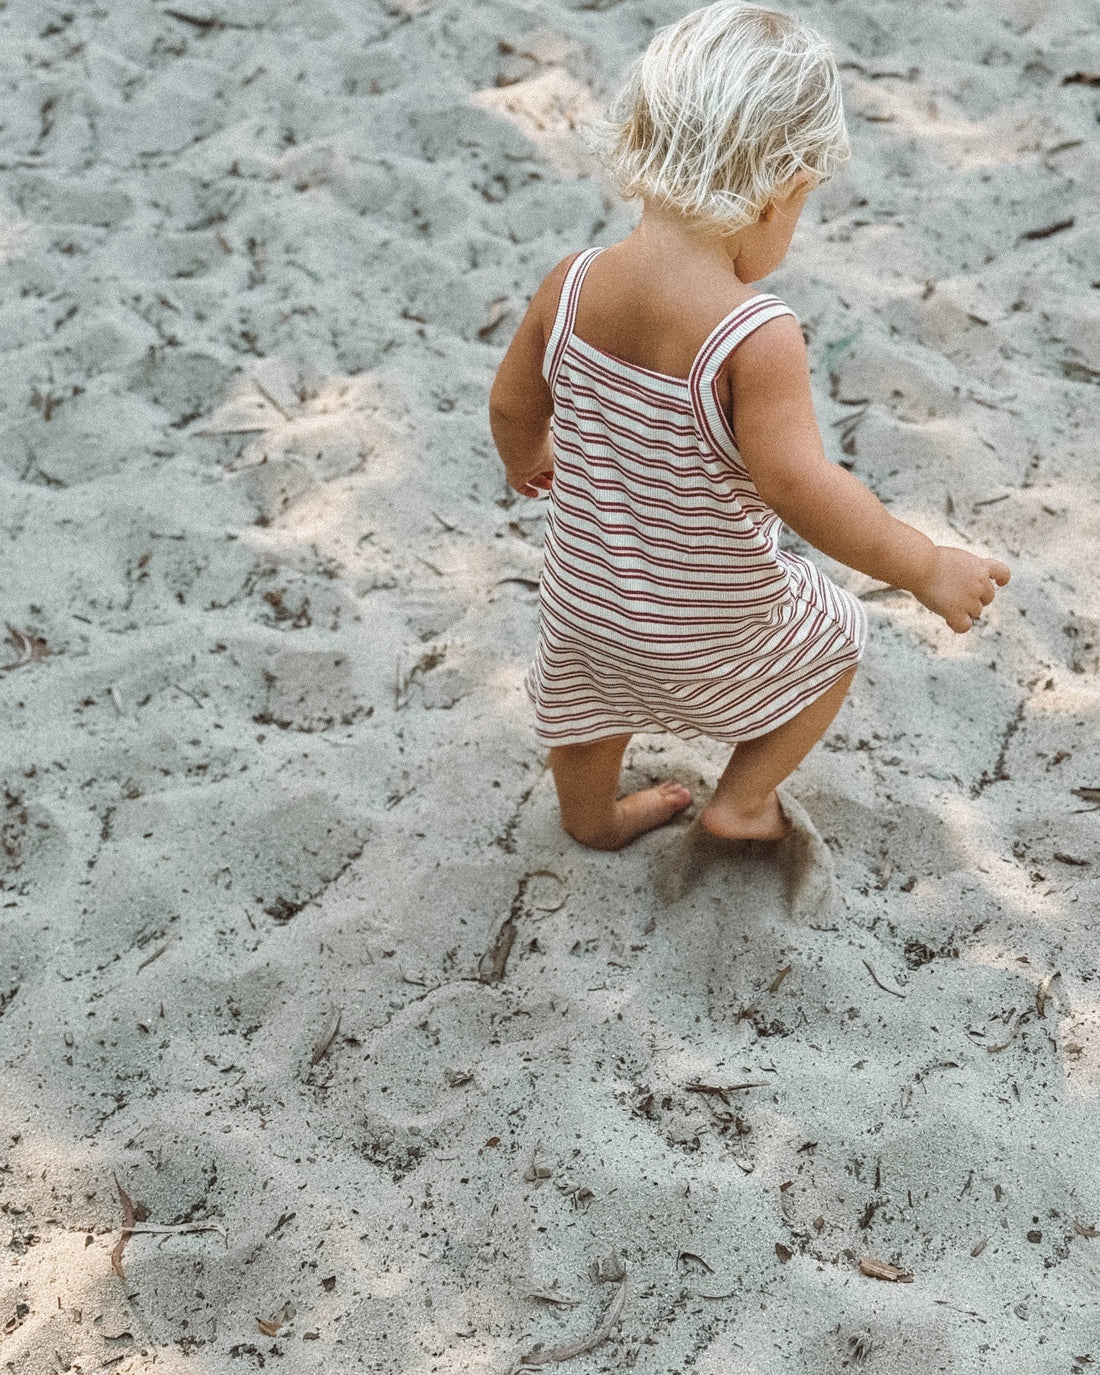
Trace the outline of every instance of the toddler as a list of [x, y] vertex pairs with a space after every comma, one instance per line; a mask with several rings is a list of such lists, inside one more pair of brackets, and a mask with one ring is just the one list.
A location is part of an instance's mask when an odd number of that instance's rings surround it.
[[1010, 574], [1004, 563], [934, 542], [892, 515], [857, 478], [825, 457], [812, 406], [806, 350], [795, 316], [778, 298], [753, 288], [783, 261], [808, 194], [841, 165], [849, 153], [836, 64], [823, 40], [789, 16], [754, 6], [718, 0], [656, 34], [612, 108], [607, 127], [607, 163], [622, 193], [644, 204], [639, 225], [624, 241], [567, 258], [541, 283], [499, 369], [491, 394], [491, 428], [511, 486], [527, 496], [549, 491], [537, 652], [526, 679], [541, 741], [547, 744], [565, 830], [586, 846], [613, 850], [677, 815], [692, 802], [688, 789], [675, 781], [617, 798], [623, 750], [635, 730], [709, 737], [736, 747], [699, 821], [715, 837], [760, 840], [780, 839], [788, 827], [775, 790], [823, 735], [843, 701], [864, 646], [866, 626], [861, 604], [806, 560], [778, 547], [781, 522], [835, 560], [910, 592], [958, 633], [970, 630]]

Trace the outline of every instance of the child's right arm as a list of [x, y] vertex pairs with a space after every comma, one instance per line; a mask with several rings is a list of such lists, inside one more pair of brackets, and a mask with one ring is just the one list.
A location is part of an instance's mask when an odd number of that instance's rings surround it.
[[968, 631], [1010, 576], [1007, 565], [951, 546], [938, 546], [914, 528], [890, 515], [878, 498], [853, 475], [826, 458], [814, 414], [805, 344], [795, 319], [786, 316], [764, 324], [741, 343], [727, 364], [733, 395], [733, 427], [740, 456], [762, 499], [798, 534], [827, 555], [874, 578], [909, 591], [958, 633]]

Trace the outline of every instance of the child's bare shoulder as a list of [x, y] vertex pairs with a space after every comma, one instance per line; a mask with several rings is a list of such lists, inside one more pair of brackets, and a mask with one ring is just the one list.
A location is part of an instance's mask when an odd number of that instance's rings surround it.
[[726, 370], [734, 383], [802, 378], [808, 376], [808, 354], [800, 325], [794, 315], [784, 314], [773, 318], [760, 325], [745, 337], [726, 360]]
[[570, 254], [557, 263], [544, 278], [534, 293], [531, 304], [551, 302], [554, 308], [556, 308], [569, 269], [584, 250], [580, 250]]

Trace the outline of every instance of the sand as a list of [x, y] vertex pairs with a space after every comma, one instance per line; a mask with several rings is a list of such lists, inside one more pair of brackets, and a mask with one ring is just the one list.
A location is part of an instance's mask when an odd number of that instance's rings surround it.
[[[563, 1369], [707, 1375], [1085, 1371], [1098, 1361], [1100, 1008], [1097, 399], [1097, 27], [1088, 1], [805, 2], [797, 11], [834, 38], [843, 63], [855, 153], [850, 169], [812, 199], [787, 263], [769, 282], [805, 323], [828, 450], [931, 536], [1008, 559], [1014, 579], [974, 633], [958, 638], [909, 598], [832, 568], [868, 607], [871, 646], [847, 706], [789, 787], [797, 834], [778, 853], [707, 849], [687, 819], [617, 855], [590, 854], [563, 837], [520, 681], [534, 642], [542, 505], [509, 495], [486, 433], [486, 389], [527, 297], [562, 255], [628, 233], [635, 214], [604, 192], [577, 131], [654, 29], [690, 7], [670, 0], [436, 0], [18, 2], [3, 9], [2, 334], [0, 664], [0, 855], [0, 1372], [499, 1372], [612, 1321], [607, 1339]], [[720, 747], [649, 735], [630, 747], [629, 782], [678, 774], [704, 798], [725, 761]], [[145, 1225], [111, 1267], [124, 1216], [117, 1180]], [[910, 1283], [862, 1275], [864, 1258], [898, 1266]]]

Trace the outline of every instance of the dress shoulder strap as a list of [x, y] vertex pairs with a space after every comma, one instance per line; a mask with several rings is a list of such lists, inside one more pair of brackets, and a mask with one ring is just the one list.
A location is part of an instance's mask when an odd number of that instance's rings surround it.
[[704, 342], [697, 355], [688, 378], [694, 412], [706, 437], [715, 450], [722, 455], [736, 457], [736, 447], [729, 421], [718, 400], [716, 383], [720, 368], [744, 339], [768, 321], [786, 315], [794, 316], [794, 312], [775, 296], [762, 293], [749, 299], [721, 320]]
[[554, 323], [547, 343], [543, 361], [543, 375], [548, 384], [553, 388], [561, 358], [573, 329], [581, 287], [585, 275], [592, 261], [602, 251], [602, 247], [593, 247], [583, 251], [576, 257], [567, 272], [563, 282]]

